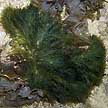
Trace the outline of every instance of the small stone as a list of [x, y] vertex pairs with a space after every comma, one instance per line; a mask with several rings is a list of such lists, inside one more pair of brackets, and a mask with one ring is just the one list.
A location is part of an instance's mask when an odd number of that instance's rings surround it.
[[44, 96], [43, 91], [39, 90], [37, 92], [39, 96], [43, 97]]
[[22, 97], [29, 97], [31, 92], [30, 87], [24, 86], [26, 87], [21, 87], [21, 88], [18, 95], [20, 95]]

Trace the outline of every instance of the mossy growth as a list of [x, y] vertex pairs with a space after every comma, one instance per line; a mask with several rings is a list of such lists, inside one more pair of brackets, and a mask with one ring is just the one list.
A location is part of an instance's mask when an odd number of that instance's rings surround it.
[[[41, 89], [47, 94], [50, 99], [55, 100], [62, 103], [73, 102], [84, 102], [87, 97], [89, 96], [90, 92], [94, 86], [99, 85], [103, 75], [105, 66], [105, 50], [104, 46], [102, 42], [98, 37], [94, 36], [90, 37], [89, 42], [88, 42], [81, 38], [72, 34], [66, 33], [64, 32], [62, 23], [55, 18], [52, 17], [47, 13], [42, 12], [36, 8], [31, 5], [23, 9], [14, 9], [10, 7], [6, 8], [3, 12], [2, 17], [2, 22], [5, 29], [7, 33], [9, 33], [13, 41], [12, 45], [13, 49], [12, 53], [14, 54], [18, 54], [22, 56], [27, 59], [28, 63], [27, 67], [27, 71], [25, 73], [24, 78], [27, 79], [31, 88], [36, 88]], [[86, 49], [85, 46], [89, 46]]]

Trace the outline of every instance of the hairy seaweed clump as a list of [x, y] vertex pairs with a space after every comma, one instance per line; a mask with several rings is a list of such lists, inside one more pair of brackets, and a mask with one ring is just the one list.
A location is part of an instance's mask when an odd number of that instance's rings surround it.
[[36, 8], [31, 5], [23, 9], [16, 9], [9, 7], [8, 7], [3, 11], [2, 18], [2, 22], [5, 29], [7, 33], [9, 33], [13, 41], [12, 44], [11, 42], [13, 48], [12, 53], [12, 54], [16, 55], [14, 54], [20, 55], [28, 61], [26, 73], [25, 71], [23, 78], [27, 79], [31, 88], [37, 88], [43, 90], [44, 92], [50, 99], [55, 100], [62, 103], [71, 102], [83, 102], [88, 96], [91, 90], [94, 86], [98, 85], [102, 78], [104, 72], [105, 62], [105, 50], [104, 46], [102, 42], [98, 37], [94, 36], [90, 37], [89, 42], [79, 37], [72, 34], [66, 33], [64, 32], [63, 27], [60, 21], [59, 21], [55, 18], [53, 18], [47, 13], [42, 12]]

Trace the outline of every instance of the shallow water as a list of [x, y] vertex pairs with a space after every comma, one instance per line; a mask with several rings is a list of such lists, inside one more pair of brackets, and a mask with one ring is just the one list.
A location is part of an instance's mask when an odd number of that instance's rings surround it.
[[[106, 67], [105, 71], [106, 75], [103, 78], [103, 80], [99, 87], [95, 87], [95, 88], [92, 92], [91, 96], [89, 98], [86, 102], [85, 104], [80, 103], [76, 105], [73, 104], [69, 106], [60, 105], [59, 103], [56, 103], [53, 107], [50, 105], [46, 103], [43, 106], [41, 102], [39, 105], [35, 105], [37, 104], [35, 102], [33, 105], [26, 107], [28, 106], [22, 107], [25, 108], [35, 108], [37, 106], [38, 106], [37, 108], [108, 108], [108, 34], [107, 36], [108, 32], [108, 5], [106, 2], [105, 7], [105, 8], [101, 10], [101, 17], [99, 21], [96, 20], [93, 22], [89, 20], [88, 21], [88, 27], [89, 33], [93, 34], [100, 35], [102, 39], [104, 42], [106, 49], [107, 52], [105, 53], [107, 54], [106, 59]], [[11, 3], [11, 5], [16, 6], [22, 6], [20, 7], [27, 5], [26, 0], [0, 0], [0, 13], [2, 12], [3, 8]], [[0, 27], [0, 47], [6, 43], [7, 42], [6, 37], [5, 39], [6, 34], [1, 26]], [[7, 106], [6, 108], [8, 108]]]

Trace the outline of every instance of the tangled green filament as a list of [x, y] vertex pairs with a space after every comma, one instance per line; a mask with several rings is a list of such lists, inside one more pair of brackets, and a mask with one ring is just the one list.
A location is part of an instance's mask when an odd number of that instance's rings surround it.
[[[6, 32], [10, 34], [10, 35], [13, 40], [13, 51], [12, 53], [21, 55], [27, 59], [29, 61], [27, 67], [27, 72], [26, 72], [24, 77], [28, 79], [29, 85], [33, 88], [38, 88], [43, 90], [51, 99], [56, 100], [62, 103], [71, 102], [83, 102], [88, 96], [91, 90], [94, 86], [98, 85], [102, 78], [105, 66], [105, 49], [103, 44], [99, 38], [95, 36], [90, 37], [89, 42], [87, 42], [83, 40], [79, 37], [72, 35], [74, 34], [65, 33], [63, 30], [63, 26], [60, 21], [59, 21], [55, 18], [52, 17], [47, 13], [42, 12], [36, 8], [32, 6], [29, 6], [23, 9], [14, 9], [10, 7], [6, 8], [3, 12], [2, 17], [2, 21], [3, 25], [6, 30]], [[80, 47], [85, 46], [85, 45], [89, 47], [86, 49]]]

